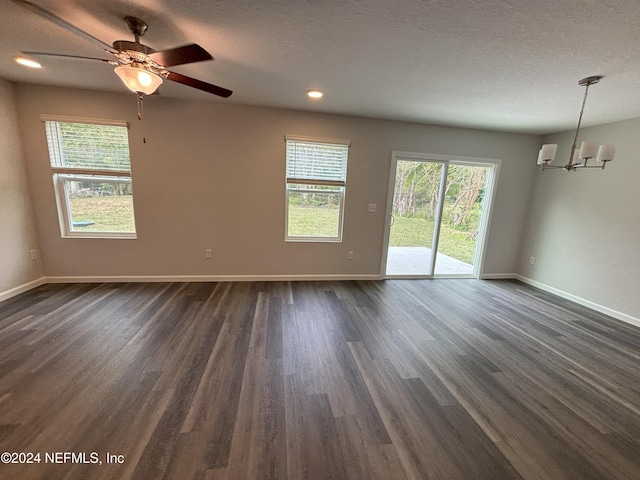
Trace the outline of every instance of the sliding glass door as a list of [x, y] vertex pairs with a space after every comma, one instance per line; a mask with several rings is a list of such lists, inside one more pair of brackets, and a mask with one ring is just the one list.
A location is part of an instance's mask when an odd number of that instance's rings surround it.
[[387, 275], [407, 275], [428, 276], [433, 274], [436, 251], [433, 247], [437, 236], [437, 221], [439, 213], [442, 180], [446, 177], [447, 164], [443, 162], [431, 162], [399, 159], [396, 164], [392, 211], [390, 218], [388, 252], [386, 271]]
[[439, 255], [435, 267], [435, 275], [473, 274], [475, 263], [484, 204], [484, 199], [490, 166], [477, 166], [451, 162], [449, 166], [446, 184], [438, 248]]
[[497, 163], [450, 157], [394, 153], [392, 164], [392, 177], [390, 181], [388, 213], [388, 229], [385, 236], [386, 252], [382, 267], [384, 277], [401, 277], [418, 278], [438, 276], [478, 277], [482, 246]]

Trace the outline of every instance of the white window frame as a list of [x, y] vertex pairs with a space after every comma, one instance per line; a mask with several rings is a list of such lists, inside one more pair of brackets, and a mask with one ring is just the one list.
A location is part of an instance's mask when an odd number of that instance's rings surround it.
[[[348, 164], [348, 153], [344, 168], [344, 179], [340, 181], [316, 180], [304, 178], [291, 178], [286, 175], [285, 190], [285, 242], [334, 242], [338, 243], [342, 242], [344, 215], [344, 209], [346, 189], [346, 172]], [[289, 235], [289, 198], [291, 193], [315, 193], [331, 195], [339, 195], [338, 222], [338, 228], [337, 235], [328, 237], [324, 236], [297, 236]], [[347, 147], [351, 145], [350, 140], [304, 137], [289, 135], [285, 135], [285, 145], [290, 141], [322, 144], [343, 145]], [[313, 186], [335, 186], [337, 190], [314, 190]], [[309, 188], [290, 187], [290, 185], [309, 185]], [[286, 163], [288, 167], [288, 158], [285, 151]]]
[[[51, 166], [58, 217], [61, 234], [62, 238], [99, 238], [122, 239], [137, 239], [134, 222], [134, 232], [92, 231], [73, 231], [71, 208], [65, 187], [65, 181], [76, 181], [102, 183], [132, 183], [131, 170], [120, 170], [85, 168]], [[105, 120], [85, 118], [42, 115], [41, 122], [48, 122], [90, 124], [106, 126], [116, 126], [129, 128], [128, 122], [123, 121]]]

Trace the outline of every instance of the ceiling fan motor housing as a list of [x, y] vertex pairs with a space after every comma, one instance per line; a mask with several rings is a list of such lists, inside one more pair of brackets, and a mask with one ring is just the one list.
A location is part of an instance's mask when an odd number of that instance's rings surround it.
[[122, 40], [118, 40], [113, 43], [113, 48], [119, 51], [131, 51], [141, 53], [145, 55], [149, 55], [156, 52], [151, 48], [141, 43]]

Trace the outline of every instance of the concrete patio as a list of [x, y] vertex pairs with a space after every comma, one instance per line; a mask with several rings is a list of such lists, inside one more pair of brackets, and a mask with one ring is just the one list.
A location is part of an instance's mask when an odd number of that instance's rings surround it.
[[[431, 253], [431, 249], [424, 247], [389, 247], [387, 261], [386, 275], [427, 275], [429, 260]], [[436, 261], [435, 274], [470, 275], [473, 273], [473, 266], [449, 256], [437, 252]]]

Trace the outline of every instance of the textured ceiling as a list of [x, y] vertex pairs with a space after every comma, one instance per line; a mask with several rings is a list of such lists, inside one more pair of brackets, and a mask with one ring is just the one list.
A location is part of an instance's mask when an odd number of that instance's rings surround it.
[[[582, 125], [593, 125], [640, 116], [640, 2], [636, 0], [501, 0], [400, 1], [384, 0], [109, 0], [31, 0], [108, 44], [120, 39], [133, 40], [122, 19], [126, 14], [143, 18], [150, 26], [142, 41], [157, 50], [194, 42], [208, 50], [217, 60], [173, 68], [178, 72], [234, 90], [233, 96], [225, 100], [168, 81], [160, 88], [163, 96], [347, 114], [379, 118], [532, 133], [550, 133], [574, 128], [584, 91], [576, 82], [583, 77], [599, 74], [606, 78], [591, 88]], [[42, 58], [44, 69], [31, 71], [11, 61], [22, 49], [101, 57], [101, 49], [9, 0], [0, 0], [0, 76], [13, 81], [127, 92], [108, 64], [79, 60]], [[307, 99], [304, 92], [313, 86], [322, 89], [326, 96], [318, 102]]]

